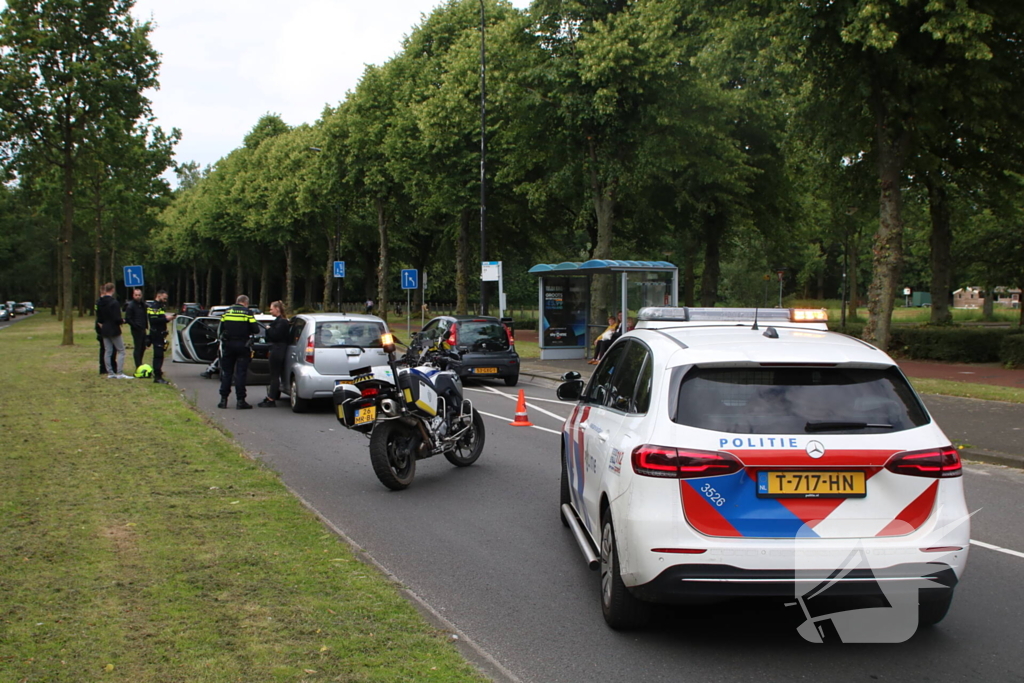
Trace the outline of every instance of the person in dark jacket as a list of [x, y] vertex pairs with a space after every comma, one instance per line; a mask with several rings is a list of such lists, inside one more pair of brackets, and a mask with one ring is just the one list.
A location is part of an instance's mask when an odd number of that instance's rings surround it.
[[152, 362], [154, 382], [160, 384], [169, 384], [162, 376], [162, 368], [167, 341], [168, 323], [175, 318], [174, 314], [168, 313], [165, 308], [168, 296], [167, 292], [162, 289], [155, 294], [155, 299], [148, 307], [149, 339], [153, 348], [153, 362]]
[[143, 292], [141, 288], [135, 288], [132, 295], [132, 299], [127, 305], [124, 317], [132, 334], [133, 346], [133, 358], [136, 370], [143, 364], [143, 359], [148, 339], [147, 331], [148, 323], [147, 307], [143, 299]]
[[271, 380], [268, 389], [267, 397], [257, 405], [261, 407], [276, 407], [275, 401], [280, 398], [280, 389], [284, 364], [290, 333], [289, 322], [284, 312], [284, 304], [280, 301], [275, 301], [270, 304], [270, 313], [276, 317], [267, 329], [266, 338], [271, 344], [269, 360]]
[[236, 300], [236, 304], [225, 311], [220, 321], [219, 336], [221, 343], [220, 390], [221, 400], [217, 408], [226, 408], [234, 379], [237, 409], [252, 409], [251, 404], [246, 403], [246, 376], [251, 359], [250, 338], [261, 333], [262, 329], [248, 309], [249, 299], [246, 295], [239, 295]]
[[[96, 337], [99, 347], [99, 372], [100, 376], [108, 374], [105, 357], [105, 347], [102, 336], [100, 323], [97, 319], [94, 324]], [[98, 314], [100, 299], [99, 297], [94, 305], [94, 314]], [[102, 298], [102, 287], [99, 293]]]
[[100, 328], [100, 333], [104, 340], [104, 356], [108, 373], [108, 378], [132, 379], [123, 373], [123, 368], [125, 356], [125, 348], [120, 327], [124, 322], [119, 304], [114, 297], [115, 285], [107, 282], [102, 289], [102, 295], [97, 306], [97, 323]]

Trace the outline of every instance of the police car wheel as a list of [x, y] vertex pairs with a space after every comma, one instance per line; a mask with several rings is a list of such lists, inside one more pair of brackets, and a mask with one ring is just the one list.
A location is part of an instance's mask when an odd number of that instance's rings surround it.
[[639, 600], [633, 596], [622, 582], [613, 526], [610, 513], [607, 509], [602, 518], [602, 529], [600, 549], [601, 597], [602, 612], [606, 622], [612, 629], [619, 630], [635, 629], [646, 624], [650, 615], [650, 605]]
[[299, 397], [297, 384], [295, 379], [293, 376], [290, 383], [289, 400], [292, 411], [296, 413], [305, 413], [308, 409], [308, 400]]

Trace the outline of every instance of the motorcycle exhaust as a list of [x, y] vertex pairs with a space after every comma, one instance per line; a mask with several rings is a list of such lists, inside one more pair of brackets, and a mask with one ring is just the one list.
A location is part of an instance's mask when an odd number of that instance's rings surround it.
[[382, 399], [380, 402], [380, 406], [385, 415], [389, 417], [396, 417], [399, 413], [398, 405], [391, 399]]

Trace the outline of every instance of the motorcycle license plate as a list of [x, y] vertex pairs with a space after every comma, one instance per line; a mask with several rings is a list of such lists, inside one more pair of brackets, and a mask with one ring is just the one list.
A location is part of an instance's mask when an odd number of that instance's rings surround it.
[[376, 416], [376, 406], [370, 406], [365, 408], [359, 409], [355, 412], [354, 419], [354, 425], [363, 424], [373, 422]]
[[497, 367], [479, 367], [474, 369], [474, 374], [497, 374]]

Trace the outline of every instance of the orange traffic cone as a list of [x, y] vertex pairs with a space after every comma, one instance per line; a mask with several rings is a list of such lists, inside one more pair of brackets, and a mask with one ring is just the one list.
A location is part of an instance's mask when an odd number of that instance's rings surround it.
[[520, 389], [519, 394], [514, 422], [508, 423], [512, 426], [534, 426], [528, 419], [524, 390]]

